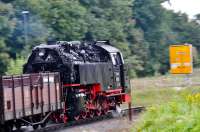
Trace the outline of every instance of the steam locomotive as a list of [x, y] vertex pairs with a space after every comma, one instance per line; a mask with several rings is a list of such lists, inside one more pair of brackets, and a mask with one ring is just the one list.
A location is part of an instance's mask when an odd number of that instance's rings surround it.
[[70, 120], [76, 120], [90, 118], [106, 114], [111, 110], [115, 110], [120, 104], [129, 102], [131, 97], [127, 94], [128, 86], [128, 81], [121, 52], [116, 48], [110, 45], [109, 41], [82, 42], [80, 41], [58, 41], [47, 44], [41, 44], [33, 48], [31, 55], [29, 57], [27, 62], [24, 66], [22, 75], [2, 76], [0, 80], [0, 120], [1, 128], [5, 131], [11, 131], [14, 125], [18, 130], [23, 125], [31, 125], [35, 129], [37, 129], [39, 125], [44, 128], [49, 119], [50, 120], [57, 123], [60, 122], [66, 123]]

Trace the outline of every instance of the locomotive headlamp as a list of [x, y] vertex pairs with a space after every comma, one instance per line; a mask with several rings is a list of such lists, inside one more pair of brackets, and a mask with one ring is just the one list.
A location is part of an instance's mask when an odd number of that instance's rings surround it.
[[40, 52], [39, 55], [40, 56], [44, 56], [44, 52]]
[[42, 49], [39, 53], [39, 56], [44, 56], [45, 55], [45, 51], [43, 50]]

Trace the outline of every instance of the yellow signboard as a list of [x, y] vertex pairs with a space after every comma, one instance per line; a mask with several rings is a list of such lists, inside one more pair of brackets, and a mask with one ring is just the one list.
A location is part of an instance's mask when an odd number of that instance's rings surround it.
[[192, 53], [192, 45], [190, 44], [185, 44], [183, 45], [171, 45], [169, 50], [170, 58], [170, 68], [171, 66], [170, 72], [173, 74], [191, 74], [193, 70]]

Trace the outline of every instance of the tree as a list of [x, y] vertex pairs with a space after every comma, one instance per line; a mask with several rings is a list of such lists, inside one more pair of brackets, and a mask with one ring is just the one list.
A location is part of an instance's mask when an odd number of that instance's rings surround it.
[[26, 58], [24, 57], [19, 56], [15, 59], [10, 59], [9, 63], [8, 61], [8, 66], [6, 74], [10, 75], [15, 74], [22, 74], [23, 72], [23, 66], [26, 62]]
[[41, 17], [43, 17], [45, 18], [45, 22], [47, 25], [47, 27], [49, 27], [52, 29], [50, 33], [50, 37], [55, 38], [58, 40], [81, 40], [84, 36], [87, 30], [87, 24], [84, 19], [86, 16], [86, 9], [82, 6], [80, 4], [78, 0], [69, 1], [69, 0], [58, 1], [52, 0], [48, 0], [49, 5], [49, 9], [48, 12], [42, 13], [41, 12]]
[[125, 1], [117, 0], [109, 0], [111, 1], [103, 0], [80, 0], [80, 2], [86, 9], [87, 7], [87, 14], [86, 21], [88, 24], [88, 29], [86, 34], [85, 35], [85, 39], [88, 40], [110, 40], [113, 46], [119, 48], [122, 52], [124, 56], [126, 62], [129, 63], [129, 70], [131, 71], [131, 75], [129, 76], [137, 76], [136, 74], [143, 69], [143, 61], [142, 59], [146, 57], [145, 50], [145, 46], [142, 45], [143, 41], [143, 31], [140, 30], [135, 28], [135, 22], [132, 18], [132, 0], [123, 0]]
[[144, 33], [144, 38], [147, 45], [148, 50], [146, 51], [149, 51], [147, 55], [148, 57], [147, 61], [144, 64], [144, 71], [142, 71], [144, 75], [148, 75], [148, 74], [152, 75], [159, 72], [163, 74], [167, 72], [169, 67], [168, 66], [168, 47], [170, 43], [169, 39], [173, 38], [171, 32], [172, 34], [171, 26], [172, 22], [171, 21], [171, 12], [168, 11], [161, 6], [161, 3], [165, 2], [163, 1], [165, 0], [153, 0], [155, 1], [149, 0], [135, 0], [133, 8], [134, 17], [136, 21], [136, 27], [140, 28]]
[[0, 2], [0, 15], [1, 13], [0, 18], [0, 74], [4, 74], [7, 68], [6, 69], [7, 65], [7, 64], [9, 60], [9, 54], [8, 54], [10, 49], [8, 47], [6, 44], [6, 42], [12, 33], [13, 29], [15, 25], [15, 21], [13, 19], [12, 21], [13, 9], [11, 4], [7, 4]]

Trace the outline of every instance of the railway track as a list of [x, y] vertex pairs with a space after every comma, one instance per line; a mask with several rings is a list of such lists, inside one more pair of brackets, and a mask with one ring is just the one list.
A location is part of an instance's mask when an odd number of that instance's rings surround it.
[[131, 109], [127, 108], [126, 109], [122, 109], [122, 111], [127, 112], [129, 112], [130, 109], [132, 113], [139, 113], [145, 110], [147, 108], [143, 106], [138, 106], [136, 107], [132, 107]]
[[[83, 119], [76, 121], [71, 121], [66, 124], [65, 123], [55, 124], [50, 124], [48, 125], [44, 128], [40, 128], [37, 130], [28, 130], [27, 128], [21, 129], [23, 130], [17, 131], [17, 130], [13, 132], [51, 132], [64, 129], [64, 128], [68, 128], [78, 125], [82, 125], [90, 123], [97, 121], [101, 121], [105, 120], [105, 121], [116, 117], [113, 117], [112, 112], [109, 112], [107, 115], [97, 116], [91, 119], [89, 118], [83, 120]], [[139, 106], [137, 107], [133, 107], [130, 109], [128, 108], [122, 109], [121, 114], [122, 112], [122, 116], [129, 116], [129, 120], [132, 120], [132, 115], [138, 114], [139, 113], [145, 110], [145, 107], [143, 106]]]

